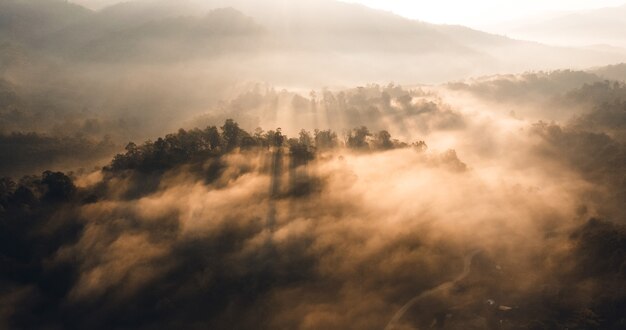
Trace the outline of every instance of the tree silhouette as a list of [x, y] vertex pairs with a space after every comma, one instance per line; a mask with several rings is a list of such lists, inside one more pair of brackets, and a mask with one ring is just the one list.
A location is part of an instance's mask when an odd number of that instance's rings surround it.
[[[305, 130], [301, 130], [297, 138], [289, 138], [283, 134], [280, 128], [264, 132], [261, 128], [257, 128], [253, 136], [244, 130], [232, 119], [227, 119], [221, 129], [221, 134], [215, 126], [208, 127], [202, 130], [198, 129], [187, 130], [181, 129], [175, 134], [169, 134], [153, 142], [149, 140], [140, 146], [132, 142], [128, 143], [125, 149], [125, 153], [116, 155], [109, 166], [105, 167], [105, 171], [121, 171], [130, 170], [142, 172], [162, 171], [184, 164], [199, 164], [210, 158], [218, 158], [227, 153], [233, 152], [238, 148], [242, 151], [250, 150], [256, 148], [289, 148], [289, 153], [296, 161], [297, 165], [301, 165], [315, 158], [315, 154], [319, 151], [329, 150], [338, 147], [337, 134], [331, 130], [315, 130], [313, 135]], [[410, 145], [392, 139], [388, 131], [382, 131], [373, 136], [366, 127], [362, 126], [351, 130], [347, 138], [346, 147], [357, 150], [370, 150], [370, 142], [373, 150], [383, 150], [408, 147]], [[418, 149], [423, 146], [415, 145]]]
[[375, 148], [385, 150], [391, 149], [394, 147], [394, 143], [391, 139], [391, 135], [388, 131], [384, 130], [382, 130], [374, 136], [374, 140], [373, 143], [375, 147]]
[[231, 119], [227, 119], [223, 126], [221, 128], [222, 132], [221, 136], [224, 142], [225, 150], [230, 151], [239, 146], [240, 139], [242, 138], [242, 131], [239, 126], [235, 121]]
[[354, 149], [361, 150], [370, 148], [367, 142], [367, 138], [371, 136], [371, 134], [365, 125], [360, 127], [354, 129], [349, 132], [347, 137], [346, 144], [349, 148]]
[[47, 190], [43, 198], [47, 201], [68, 201], [72, 195], [76, 190], [76, 188], [71, 179], [66, 175], [64, 173], [58, 172], [45, 171], [42, 176], [41, 183], [46, 186]]
[[338, 143], [337, 142], [337, 134], [330, 130], [320, 130], [316, 129], [314, 132], [314, 136], [315, 146], [320, 150], [327, 149], [331, 149], [337, 147]]

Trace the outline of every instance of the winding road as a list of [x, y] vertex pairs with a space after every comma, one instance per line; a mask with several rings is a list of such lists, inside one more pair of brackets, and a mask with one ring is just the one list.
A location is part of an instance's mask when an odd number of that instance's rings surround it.
[[463, 269], [461, 273], [453, 279], [428, 290], [422, 292], [410, 300], [399, 310], [395, 313], [393, 317], [384, 329], [385, 330], [392, 330], [401, 319], [406, 312], [408, 310], [417, 302], [424, 297], [433, 293], [441, 291], [448, 290], [454, 286], [458, 282], [462, 280], [467, 276], [468, 276], [471, 270], [471, 265], [474, 258], [477, 254], [481, 252], [480, 248], [471, 251], [464, 257], [463, 262]]

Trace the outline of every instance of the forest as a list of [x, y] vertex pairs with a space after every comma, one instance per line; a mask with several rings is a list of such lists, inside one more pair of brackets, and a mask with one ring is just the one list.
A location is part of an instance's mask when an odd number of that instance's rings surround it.
[[[302, 131], [292, 139], [277, 130], [248, 132], [230, 118], [219, 127], [185, 130], [141, 144], [130, 143], [87, 183], [81, 173], [46, 172], [13, 180], [5, 177], [0, 183], [2, 279], [5, 303], [13, 306], [9, 325], [20, 328], [58, 326], [66, 328], [191, 327], [308, 327], [300, 322], [312, 313], [321, 313], [319, 304], [330, 299], [337, 302], [327, 313], [359, 312], [355, 316], [326, 318], [325, 324], [364, 327], [389, 321], [394, 310], [379, 303], [408, 300], [407, 294], [430, 286], [461, 262], [464, 243], [460, 236], [446, 243], [427, 240], [427, 236], [447, 231], [436, 214], [427, 216], [436, 224], [404, 222], [398, 232], [375, 233], [377, 206], [364, 206], [373, 215], [349, 216], [365, 211], [361, 194], [353, 195], [361, 175], [350, 171], [360, 160], [370, 163], [374, 172], [389, 160], [410, 159], [412, 171], [421, 171], [430, 176], [454, 176], [442, 185], [464, 185], [462, 177], [475, 175], [453, 150], [431, 155], [424, 141], [405, 143], [392, 138], [387, 131], [372, 133], [364, 126], [338, 134], [330, 130]], [[493, 327], [524, 328], [621, 328], [624, 303], [622, 287], [626, 264], [623, 249], [626, 242], [626, 226], [594, 217], [562, 232], [558, 214], [549, 215], [549, 208], [539, 212], [539, 237], [528, 238], [550, 246], [564, 244], [568, 247], [540, 249], [528, 255], [516, 255], [505, 246], [481, 248], [471, 260], [471, 273], [455, 282], [452, 290], [439, 298], [419, 297], [420, 315], [406, 315], [404, 319], [418, 325], [435, 321], [452, 327], [475, 322], [478, 315]], [[531, 133], [543, 141], [532, 151], [576, 169], [587, 181], [608, 191], [592, 193], [575, 211], [581, 219], [595, 212], [623, 220], [623, 201], [626, 196], [626, 146], [605, 133], [593, 132], [614, 107], [604, 106], [564, 127], [542, 122], [533, 125]], [[356, 253], [334, 251], [335, 239], [357, 247], [373, 237], [394, 236], [394, 241]], [[529, 280], [521, 268], [531, 265], [537, 269], [540, 285], [522, 286], [518, 283]], [[512, 208], [543, 210], [542, 201], [526, 201]], [[424, 265], [422, 260], [451, 260], [450, 269]], [[359, 273], [365, 286], [352, 287], [353, 270]], [[399, 271], [414, 261], [421, 265], [412, 274]], [[351, 294], [375, 295], [369, 300], [352, 301]], [[374, 196], [385, 192], [374, 190], [373, 203], [396, 204]], [[297, 310], [284, 309], [296, 297], [299, 301]], [[379, 290], [379, 282], [398, 283], [385, 290]], [[211, 219], [209, 227], [196, 221], [197, 217]], [[328, 230], [343, 232], [344, 238], [335, 238]], [[343, 266], [333, 269], [326, 263], [339, 261]], [[406, 276], [417, 276], [411, 282], [398, 281]], [[389, 265], [385, 255], [400, 259]], [[456, 187], [470, 192], [477, 187]], [[518, 241], [513, 231], [507, 240]], [[623, 125], [613, 125], [613, 130], [623, 130]], [[206, 199], [198, 205], [194, 198]], [[278, 313], [285, 318], [269, 318]]]
[[[626, 6], [599, 8], [604, 2], [489, 2], [490, 7], [517, 12], [548, 5], [574, 15], [529, 19], [510, 29], [415, 19], [438, 8], [451, 18], [467, 20], [488, 1], [268, 0], [0, 0], [0, 329], [305, 329], [451, 329], [455, 330], [626, 329], [626, 51], [621, 27]], [[490, 11], [473, 18], [477, 23], [506, 19]], [[542, 41], [560, 34], [575, 33], [555, 44]], [[516, 30], [539, 33], [538, 39], [522, 39]]]

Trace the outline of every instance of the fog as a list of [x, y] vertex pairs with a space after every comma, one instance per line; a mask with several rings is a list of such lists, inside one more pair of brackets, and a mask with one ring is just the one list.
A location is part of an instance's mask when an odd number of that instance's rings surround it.
[[101, 4], [90, 9], [65, 1], [9, 0], [1, 4], [0, 58], [1, 86], [3, 94], [1, 126], [4, 132], [33, 132], [59, 135], [86, 134], [102, 141], [104, 132], [121, 145], [128, 141], [155, 137], [177, 129], [197, 116], [209, 113], [259, 84], [302, 94], [327, 89], [335, 92], [369, 84], [387, 85], [391, 82], [402, 85], [435, 84], [485, 75], [543, 70], [568, 69], [580, 70], [625, 61], [625, 53], [616, 50], [555, 47], [482, 32], [460, 26], [440, 25], [411, 20], [362, 6], [326, 0], [322, 1], [141, 1]]
[[626, 226], [626, 69], [623, 52], [549, 45], [512, 39], [462, 27], [418, 22], [358, 5], [329, 1], [187, 1], [89, 2], [89, 9], [64, 0], [11, 0], [0, 3], [0, 313], [0, 329], [620, 329], [625, 327]]
[[[430, 326], [486, 328], [588, 324], [619, 325], [623, 318], [610, 308], [623, 301], [623, 256], [618, 252], [624, 240], [622, 204], [625, 186], [616, 180], [623, 174], [623, 165], [624, 145], [604, 135], [599, 137], [575, 128], [544, 124], [510, 126], [505, 120], [493, 119], [487, 124], [469, 119], [457, 138], [470, 139], [472, 146], [459, 143], [459, 151], [441, 150], [421, 144], [384, 143], [381, 133], [368, 138], [355, 130], [334, 144], [322, 143], [322, 134], [287, 141], [277, 130], [249, 137], [227, 122], [216, 137], [223, 144], [197, 148], [194, 131], [182, 132], [143, 146], [131, 146], [99, 174], [77, 175], [75, 182], [52, 172], [14, 184], [5, 181], [5, 213], [12, 236], [3, 249], [14, 265], [5, 275], [10, 304], [19, 308], [7, 309], [6, 324], [27, 327], [50, 326], [104, 328], [114, 327], [319, 328], [393, 328]], [[44, 304], [59, 310], [33, 315]], [[588, 218], [611, 218], [616, 223]], [[32, 225], [20, 224], [26, 215]], [[618, 152], [601, 152], [610, 146]], [[586, 153], [588, 147], [601, 153]], [[405, 312], [394, 318], [404, 305]]]
[[624, 27], [623, 16], [626, 11], [626, 5], [619, 1], [610, 5], [593, 4], [595, 9], [560, 11], [516, 21], [501, 22], [488, 28], [490, 30], [496, 30], [516, 38], [529, 39], [551, 44], [585, 47], [592, 47], [598, 49], [606, 49], [623, 50], [626, 45], [626, 40], [622, 31]]

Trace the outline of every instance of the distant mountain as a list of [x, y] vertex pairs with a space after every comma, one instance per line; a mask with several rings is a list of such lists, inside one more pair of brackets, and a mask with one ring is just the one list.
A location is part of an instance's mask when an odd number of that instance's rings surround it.
[[101, 60], [138, 60], [143, 61], [147, 59], [164, 61], [182, 59], [191, 59], [195, 57], [208, 57], [221, 54], [256, 50], [263, 39], [264, 29], [251, 18], [231, 8], [215, 9], [203, 17], [189, 17], [185, 16], [155, 20], [105, 34], [101, 37], [88, 41], [80, 48], [74, 51], [72, 56], [76, 56], [80, 59]]
[[[462, 26], [438, 25], [407, 19], [391, 13], [332, 0], [306, 1], [254, 0], [150, 0], [123, 2], [94, 12], [60, 0], [8, 0], [22, 19], [6, 21], [0, 28], [0, 33], [17, 42], [31, 45], [35, 52], [79, 62], [106, 62], [143, 61], [147, 63], [196, 59], [211, 60], [218, 56], [247, 78], [293, 84], [297, 80], [304, 84], [308, 79], [317, 84], [326, 84], [331, 81], [349, 84], [360, 82], [387, 82], [391, 80], [402, 83], [435, 82], [501, 72], [597, 66], [626, 60], [626, 54], [614, 49], [579, 49], [556, 47], [516, 40], [471, 29]], [[228, 54], [237, 55], [236, 63]], [[37, 7], [34, 3], [46, 4]]]
[[59, 50], [63, 50], [72, 52], [77, 48], [82, 48], [86, 45], [91, 43], [95, 40], [111, 38], [112, 36], [128, 29], [134, 29], [152, 21], [154, 21], [183, 16], [199, 15], [199, 13], [191, 8], [184, 6], [184, 1], [163, 1], [158, 3], [149, 1], [131, 1], [129, 2], [121, 2], [104, 8], [94, 12], [90, 15], [76, 20], [71, 24], [66, 25], [63, 29], [50, 34], [45, 45], [48, 49]]
[[[126, 2], [107, 7], [53, 35], [48, 42], [52, 47], [59, 44], [69, 46], [73, 43], [91, 43], [95, 40], [111, 39], [109, 34], [128, 34], [136, 35], [140, 30], [145, 32], [145, 38], [153, 38], [159, 33], [172, 34], [165, 30], [180, 31], [186, 26], [195, 24], [193, 21], [216, 9], [232, 8], [252, 18], [282, 42], [272, 44], [272, 47], [295, 49], [305, 51], [337, 51], [382, 52], [399, 51], [405, 53], [430, 53], [444, 51], [462, 52], [466, 54], [477, 53], [460, 42], [453, 40], [444, 33], [437, 30], [437, 26], [425, 23], [404, 19], [398, 16], [360, 6], [333, 1], [295, 1], [285, 2], [279, 1], [209, 0], [200, 2], [159, 0]], [[223, 13], [212, 14], [214, 20]], [[239, 20], [235, 19], [232, 24], [238, 24]], [[151, 26], [156, 31], [147, 31]]]
[[90, 10], [63, 0], [2, 0], [0, 3], [0, 41], [5, 40], [18, 40], [22, 42], [31, 43], [39, 42], [43, 37], [52, 32], [56, 31], [85, 18], [91, 14]]
[[511, 34], [527, 37], [547, 42], [564, 43], [576, 45], [611, 45], [621, 47], [626, 47], [626, 4], [618, 7], [606, 8], [575, 12], [537, 21], [531, 24], [518, 24], [509, 28]]

